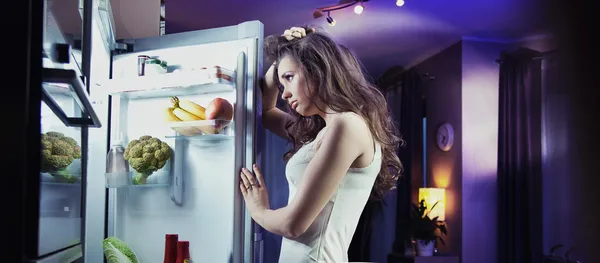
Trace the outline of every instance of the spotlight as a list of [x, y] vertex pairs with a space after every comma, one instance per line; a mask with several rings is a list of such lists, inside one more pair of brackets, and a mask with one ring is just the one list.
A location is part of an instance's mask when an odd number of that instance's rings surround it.
[[396, 5], [400, 7], [404, 5], [405, 1], [404, 3], [404, 0], [397, 0], [396, 3]]
[[363, 12], [364, 8], [362, 5], [363, 4], [358, 4], [360, 5], [357, 5], [354, 7], [354, 11], [355, 13], [360, 15]]
[[332, 26], [332, 27], [336, 25], [336, 22], [332, 17], [328, 15], [328, 17], [326, 19], [330, 26]]

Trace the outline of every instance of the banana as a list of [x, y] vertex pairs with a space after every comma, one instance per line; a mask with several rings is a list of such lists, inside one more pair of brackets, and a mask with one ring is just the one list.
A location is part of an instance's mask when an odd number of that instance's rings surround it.
[[184, 110], [197, 116], [204, 120], [205, 118], [205, 108], [193, 102], [186, 100], [180, 100], [179, 103], [179, 107]]
[[183, 121], [193, 121], [202, 120], [201, 118], [184, 110], [180, 108], [174, 108], [173, 113], [174, 115]]
[[206, 109], [200, 105], [188, 100], [181, 100], [177, 97], [171, 97], [171, 103], [173, 107], [182, 109], [183, 110], [198, 117], [203, 120], [206, 119], [205, 112]]
[[175, 114], [174, 116], [174, 112], [173, 112], [175, 108], [173, 107], [169, 107], [164, 110], [164, 121], [167, 122], [176, 122], [181, 121]]

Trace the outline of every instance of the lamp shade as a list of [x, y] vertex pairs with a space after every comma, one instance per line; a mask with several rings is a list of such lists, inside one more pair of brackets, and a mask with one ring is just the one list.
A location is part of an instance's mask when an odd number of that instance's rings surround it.
[[[438, 221], [445, 221], [445, 189], [441, 188], [419, 188], [419, 200], [425, 200], [425, 205], [426, 205], [429, 218], [433, 218], [438, 217]], [[431, 208], [437, 201], [437, 206], [436, 204], [432, 211]]]

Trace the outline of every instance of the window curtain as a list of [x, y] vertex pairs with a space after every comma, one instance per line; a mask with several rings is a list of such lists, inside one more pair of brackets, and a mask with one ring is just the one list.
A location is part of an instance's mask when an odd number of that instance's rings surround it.
[[542, 53], [524, 48], [515, 51], [503, 53], [498, 61], [500, 65], [499, 84], [498, 182], [498, 262], [525, 263], [541, 263], [542, 249], [542, 195], [541, 191], [542, 143], [541, 137], [542, 125], [541, 62]]

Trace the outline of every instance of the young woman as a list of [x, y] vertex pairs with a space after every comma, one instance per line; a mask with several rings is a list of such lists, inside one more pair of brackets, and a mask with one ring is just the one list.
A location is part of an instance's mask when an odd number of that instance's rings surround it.
[[[265, 39], [265, 52], [269, 58], [275, 61], [266, 74], [263, 84], [263, 125], [272, 132], [290, 141], [293, 148], [283, 156], [286, 161], [286, 175], [289, 185], [289, 198], [287, 206], [279, 209], [270, 209], [266, 188], [259, 168], [255, 165], [252, 172], [244, 168], [241, 173], [241, 190], [248, 210], [256, 222], [268, 231], [283, 236], [280, 262], [347, 262], [347, 252], [364, 206], [369, 198], [381, 198], [394, 187], [403, 167], [395, 152], [401, 140], [397, 135], [383, 95], [365, 79], [360, 63], [350, 51], [314, 29], [293, 27], [280, 36], [270, 36]], [[275, 108], [279, 92], [289, 106], [288, 113]]]

